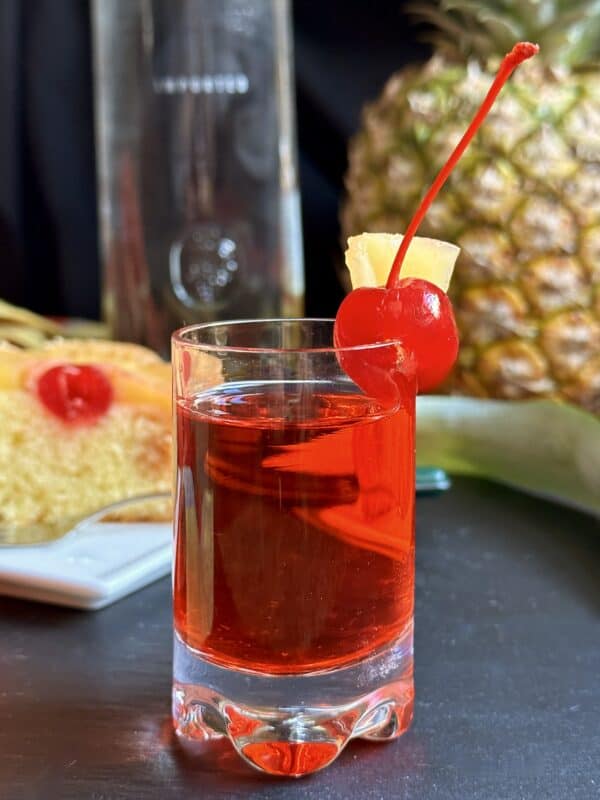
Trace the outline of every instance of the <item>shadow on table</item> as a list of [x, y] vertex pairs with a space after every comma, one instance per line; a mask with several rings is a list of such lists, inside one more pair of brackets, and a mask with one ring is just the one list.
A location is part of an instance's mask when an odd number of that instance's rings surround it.
[[557, 578], [557, 588], [568, 587], [574, 595], [578, 596], [594, 611], [600, 611], [600, 520], [590, 515], [563, 507], [550, 501], [526, 497], [522, 493], [510, 491], [504, 487], [493, 487], [502, 493], [511, 511], [511, 520], [515, 523], [506, 529], [506, 537], [514, 551], [526, 549], [533, 554], [535, 561], [545, 569], [550, 570]]
[[[514, 556], [515, 570], [519, 571], [526, 561], [529, 574], [555, 578], [558, 593], [568, 592], [572, 598], [579, 598], [591, 610], [597, 612], [600, 608], [600, 520], [594, 516], [484, 480], [469, 478], [455, 478], [452, 490], [442, 497], [417, 503], [419, 528], [426, 535], [428, 529], [439, 528], [440, 510], [449, 522], [449, 536], [466, 529], [475, 539], [480, 538], [482, 550], [489, 549], [491, 542], [497, 543], [496, 551], [504, 556]], [[471, 545], [466, 548], [470, 557], [478, 554]]]

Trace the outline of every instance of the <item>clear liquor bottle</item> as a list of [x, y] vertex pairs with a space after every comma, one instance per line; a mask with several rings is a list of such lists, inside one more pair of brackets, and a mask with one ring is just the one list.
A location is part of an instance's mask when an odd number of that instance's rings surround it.
[[167, 355], [171, 331], [183, 324], [220, 319], [301, 315], [303, 304], [303, 264], [297, 179], [289, 0], [93, 0], [97, 163], [105, 314], [114, 337], [148, 345]]

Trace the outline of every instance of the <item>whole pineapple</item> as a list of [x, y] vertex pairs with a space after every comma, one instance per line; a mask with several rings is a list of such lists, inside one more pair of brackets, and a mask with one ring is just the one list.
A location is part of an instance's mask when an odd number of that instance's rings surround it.
[[391, 78], [378, 101], [365, 109], [362, 129], [351, 144], [347, 182], [348, 198], [342, 213], [345, 235], [368, 231], [404, 231], [423, 193], [459, 139], [492, 81], [492, 70], [518, 39], [540, 43], [540, 56], [520, 68], [502, 92], [485, 124], [433, 205], [420, 233], [458, 243], [463, 249], [450, 289], [461, 334], [461, 351], [450, 389], [471, 394], [504, 398], [561, 397], [600, 415], [600, 69], [593, 65], [594, 47], [600, 51], [600, 1], [588, 0], [443, 0], [419, 5], [420, 12], [437, 27], [436, 54], [423, 68], [407, 68]]

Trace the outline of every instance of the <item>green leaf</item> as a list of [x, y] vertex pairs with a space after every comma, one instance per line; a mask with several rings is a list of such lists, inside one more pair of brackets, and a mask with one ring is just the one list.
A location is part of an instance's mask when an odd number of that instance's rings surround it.
[[408, 10], [416, 19], [425, 22], [430, 29], [428, 38], [434, 41], [438, 50], [452, 59], [464, 60], [468, 57], [477, 57], [484, 66], [490, 57], [503, 55], [510, 50], [516, 41], [525, 39], [536, 42], [541, 46], [539, 61], [555, 66], [561, 64], [573, 67], [593, 61], [599, 52], [600, 20], [600, 0], [416, 0], [408, 5]]
[[417, 401], [417, 463], [421, 465], [436, 465], [452, 473], [485, 477], [586, 511], [600, 517], [600, 419], [571, 405], [550, 400], [500, 401], [458, 397], [422, 396]]

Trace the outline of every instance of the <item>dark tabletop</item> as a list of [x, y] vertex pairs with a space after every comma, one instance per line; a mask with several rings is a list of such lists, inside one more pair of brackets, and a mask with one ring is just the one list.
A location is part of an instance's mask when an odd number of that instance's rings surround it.
[[597, 520], [484, 482], [458, 479], [450, 493], [418, 501], [416, 668], [417, 712], [412, 729], [399, 741], [386, 745], [352, 743], [330, 769], [300, 781], [268, 779], [254, 773], [222, 746], [200, 753], [181, 748], [171, 733], [169, 718], [170, 664], [170, 586], [165, 579], [101, 612], [80, 612], [0, 598], [0, 799], [5, 800], [87, 800], [220, 798], [404, 800], [591, 800], [600, 796], [600, 527]]

